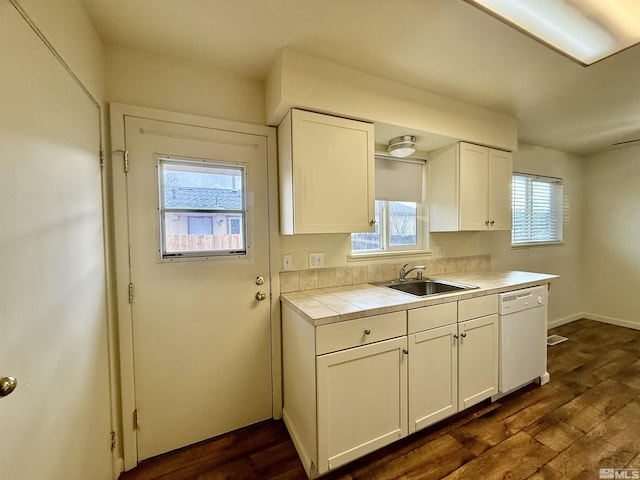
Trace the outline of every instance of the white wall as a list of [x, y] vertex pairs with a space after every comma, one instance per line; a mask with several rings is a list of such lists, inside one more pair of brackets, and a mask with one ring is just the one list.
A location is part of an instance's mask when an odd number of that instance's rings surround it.
[[583, 310], [581, 301], [582, 265], [582, 238], [584, 203], [584, 157], [538, 146], [520, 143], [518, 151], [514, 153], [514, 172], [563, 178], [564, 200], [563, 245], [511, 248], [510, 232], [490, 232], [492, 267], [498, 269], [523, 270], [560, 275], [559, 279], [553, 281], [549, 299], [549, 322], [559, 323], [575, 319]]
[[104, 97], [104, 64], [102, 43], [78, 0], [16, 0], [49, 41], [74, 73], [97, 100], [101, 102]]
[[517, 149], [517, 123], [514, 117], [405, 85], [288, 49], [284, 49], [271, 69], [266, 81], [266, 112], [268, 125], [278, 125], [290, 108], [297, 107], [379, 123], [394, 125], [446, 137], [450, 137], [490, 146], [513, 150]]
[[585, 310], [591, 317], [640, 329], [640, 146], [634, 146], [588, 157], [585, 172], [585, 199], [583, 289], [583, 301]]
[[195, 65], [164, 57], [110, 45], [105, 47], [106, 65], [106, 101], [113, 102], [205, 116], [213, 118], [238, 121], [255, 124], [265, 125], [264, 102], [264, 87], [262, 83], [232, 76], [222, 71], [207, 70]]

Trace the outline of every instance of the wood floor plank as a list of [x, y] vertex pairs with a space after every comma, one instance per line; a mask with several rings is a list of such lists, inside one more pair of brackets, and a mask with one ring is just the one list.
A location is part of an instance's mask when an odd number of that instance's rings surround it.
[[541, 467], [556, 456], [556, 452], [540, 443], [523, 432], [519, 432], [501, 443], [490, 449], [480, 456], [475, 458], [444, 478], [448, 480], [467, 480], [471, 478], [484, 479], [497, 479], [508, 478], [513, 480], [526, 479], [534, 473]]
[[560, 473], [555, 470], [547, 464], [542, 467], [536, 472], [526, 480], [570, 480]]

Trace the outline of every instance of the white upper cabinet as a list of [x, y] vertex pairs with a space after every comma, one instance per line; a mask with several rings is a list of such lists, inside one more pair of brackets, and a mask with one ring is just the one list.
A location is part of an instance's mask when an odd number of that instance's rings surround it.
[[430, 230], [434, 232], [453, 231], [511, 230], [511, 201], [512, 157], [511, 153], [482, 146], [462, 142], [431, 153], [429, 161], [429, 180]]
[[294, 109], [287, 114], [278, 129], [281, 234], [327, 233], [345, 233], [374, 231], [375, 174], [374, 143], [374, 124]]

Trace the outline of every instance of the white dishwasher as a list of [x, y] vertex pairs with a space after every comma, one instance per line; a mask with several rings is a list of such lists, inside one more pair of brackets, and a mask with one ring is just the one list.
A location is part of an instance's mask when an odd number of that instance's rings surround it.
[[499, 365], [499, 392], [505, 393], [539, 378], [542, 385], [548, 382], [546, 341], [547, 333], [547, 306], [548, 290], [546, 285], [514, 291], [499, 295], [499, 328], [500, 342]]

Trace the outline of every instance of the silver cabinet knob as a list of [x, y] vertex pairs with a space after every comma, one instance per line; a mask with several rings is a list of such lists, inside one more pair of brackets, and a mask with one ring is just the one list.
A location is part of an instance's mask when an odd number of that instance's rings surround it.
[[17, 381], [15, 377], [7, 376], [9, 377], [3, 377], [0, 381], [0, 397], [5, 397], [12, 393], [15, 389], [17, 385]]
[[265, 278], [262, 276], [257, 276], [255, 280], [256, 285], [263, 285], [265, 282]]
[[371, 334], [371, 330], [369, 329], [365, 329], [364, 332], [365, 335], [369, 335]]
[[370, 226], [374, 226], [376, 224], [376, 220], [375, 219], [371, 219], [373, 220], [370, 220], [369, 224]]
[[403, 349], [402, 352], [403, 350], [403, 354], [408, 355], [409, 353], [408, 349]]
[[466, 333], [462, 333], [461, 336], [462, 337], [464, 338], [468, 335]]
[[265, 300], [266, 298], [266, 293], [262, 291], [258, 291], [255, 296], [256, 300], [261, 301]]

